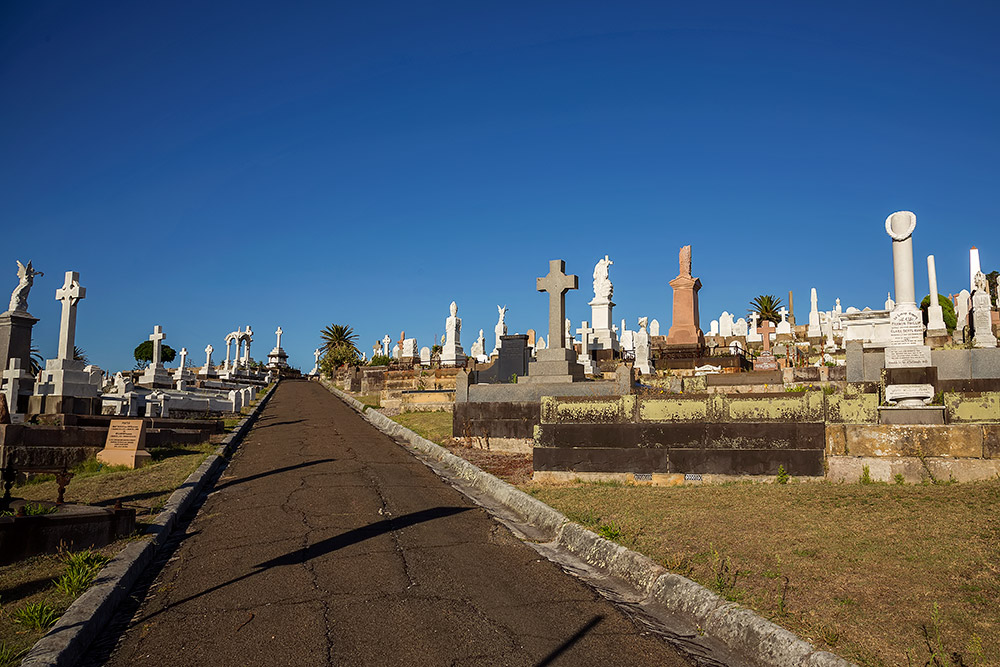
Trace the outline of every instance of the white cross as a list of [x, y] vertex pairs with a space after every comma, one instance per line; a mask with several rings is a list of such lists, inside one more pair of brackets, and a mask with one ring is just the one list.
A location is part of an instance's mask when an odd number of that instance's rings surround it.
[[179, 368], [184, 369], [185, 365], [187, 353], [186, 347], [182, 347], [182, 349], [179, 354], [180, 354], [180, 361]]
[[206, 358], [206, 368], [211, 368], [211, 356], [214, 351], [214, 347], [210, 344], [205, 348]]
[[62, 309], [60, 327], [60, 338], [57, 358], [67, 360], [74, 359], [75, 341], [76, 309], [78, 302], [86, 296], [86, 289], [79, 285], [79, 272], [67, 271], [65, 275], [65, 281], [63, 286], [56, 290], [56, 300], [62, 301]]
[[276, 331], [277, 339], [277, 348], [281, 348], [281, 337], [283, 333], [283, 329], [279, 326]]
[[161, 343], [166, 337], [166, 335], [162, 333], [162, 328], [159, 324], [154, 327], [154, 332], [149, 336], [149, 340], [153, 342], [153, 352], [152, 365], [155, 366], [160, 365], [161, 361]]
[[782, 319], [782, 323], [786, 321], [786, 317], [788, 313], [787, 309], [784, 307], [778, 309]]
[[589, 358], [589, 348], [590, 336], [594, 331], [594, 329], [590, 328], [588, 321], [581, 321], [581, 327], [576, 331], [581, 337], [582, 347], [581, 345], [582, 354], [585, 358]]

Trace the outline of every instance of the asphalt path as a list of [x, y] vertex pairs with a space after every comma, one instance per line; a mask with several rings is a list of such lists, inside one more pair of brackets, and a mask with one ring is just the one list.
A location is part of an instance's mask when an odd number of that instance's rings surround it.
[[152, 584], [107, 661], [112, 665], [685, 665], [689, 664], [658, 636], [644, 631], [608, 601], [518, 540], [504, 527], [318, 384], [304, 381], [283, 381], [248, 437], [194, 519], [178, 534], [176, 548]]

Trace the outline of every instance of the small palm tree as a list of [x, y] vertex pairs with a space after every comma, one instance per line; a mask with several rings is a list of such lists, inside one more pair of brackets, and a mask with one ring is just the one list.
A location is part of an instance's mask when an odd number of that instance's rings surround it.
[[44, 359], [36, 346], [31, 346], [29, 360], [29, 370], [32, 375], [38, 375], [44, 364]]
[[760, 295], [753, 299], [750, 304], [751, 308], [748, 312], [758, 312], [761, 321], [768, 320], [774, 323], [781, 323], [781, 317], [779, 310], [782, 306], [781, 299], [773, 295]]
[[352, 328], [348, 325], [332, 324], [321, 330], [322, 348], [324, 352], [329, 352], [337, 348], [343, 348], [358, 355], [361, 355], [356, 346], [358, 335], [354, 333]]
[[83, 349], [77, 346], [74, 346], [74, 360], [81, 361], [85, 363], [89, 363], [88, 355]]

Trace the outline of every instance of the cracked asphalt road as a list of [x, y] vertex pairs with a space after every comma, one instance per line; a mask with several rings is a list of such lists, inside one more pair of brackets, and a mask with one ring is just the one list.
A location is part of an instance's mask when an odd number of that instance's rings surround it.
[[643, 631], [612, 604], [541, 556], [315, 382], [285, 381], [281, 385], [148, 592], [110, 658], [109, 665], [529, 665], [689, 664], [662, 640]]

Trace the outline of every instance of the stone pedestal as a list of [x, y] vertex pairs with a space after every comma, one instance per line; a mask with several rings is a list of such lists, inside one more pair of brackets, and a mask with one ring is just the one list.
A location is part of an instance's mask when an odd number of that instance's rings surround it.
[[573, 350], [562, 348], [551, 348], [536, 351], [535, 360], [528, 363], [528, 376], [518, 378], [518, 383], [545, 383], [576, 382], [585, 380], [584, 368], [577, 362], [577, 353]]
[[140, 386], [148, 388], [172, 388], [175, 383], [170, 373], [163, 367], [162, 363], [151, 363], [143, 373], [137, 383]]
[[32, 326], [39, 320], [26, 312], [16, 311], [6, 311], [0, 315], [0, 370], [8, 369], [10, 359], [21, 359], [21, 368], [30, 368], [30, 355]]
[[673, 289], [673, 321], [667, 337], [666, 343], [668, 347], [679, 346], [704, 348], [704, 335], [699, 325], [698, 292], [702, 286], [700, 279], [689, 276], [680, 275], [668, 283]]
[[267, 364], [268, 368], [277, 369], [281, 369], [288, 368], [287, 358], [288, 356], [286, 352], [280, 347], [275, 347], [268, 355], [268, 360]]
[[617, 351], [620, 347], [617, 335], [613, 328], [612, 312], [615, 305], [610, 299], [603, 299], [595, 297], [589, 304], [592, 309], [592, 320], [591, 324], [593, 328], [592, 339], [595, 345], [601, 349]]

